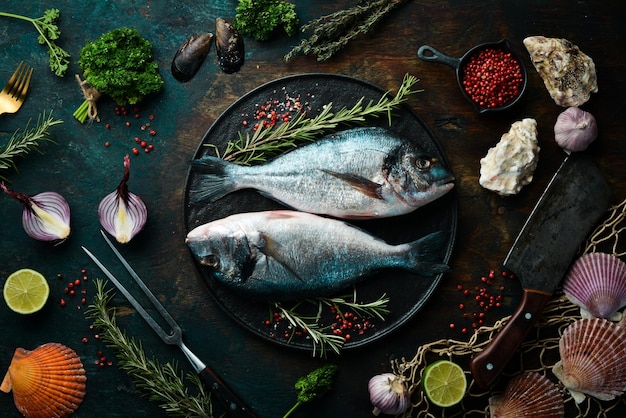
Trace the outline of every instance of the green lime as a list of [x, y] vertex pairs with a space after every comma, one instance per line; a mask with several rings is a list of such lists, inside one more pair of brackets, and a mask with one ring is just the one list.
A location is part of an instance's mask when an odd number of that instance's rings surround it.
[[34, 270], [26, 268], [27, 269], [21, 269], [11, 274], [7, 279], [4, 286], [3, 293], [5, 301], [11, 310], [21, 314], [30, 314], [38, 311], [44, 307], [49, 295], [49, 286], [44, 276], [40, 273]]
[[459, 365], [447, 360], [438, 360], [425, 368], [422, 378], [422, 383], [424, 391], [428, 399], [434, 404], [441, 407], [448, 407], [459, 403], [464, 397], [467, 386], [467, 382], [465, 374], [463, 370]]

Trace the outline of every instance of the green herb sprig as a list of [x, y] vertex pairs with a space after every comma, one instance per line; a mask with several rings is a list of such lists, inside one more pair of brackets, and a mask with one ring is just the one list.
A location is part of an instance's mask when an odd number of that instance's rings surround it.
[[301, 27], [302, 32], [312, 31], [310, 37], [303, 40], [284, 57], [284, 61], [289, 61], [298, 54], [311, 55], [316, 55], [318, 61], [326, 61], [348, 44], [353, 39], [371, 32], [376, 26], [390, 11], [406, 2], [408, 0], [363, 0], [356, 6], [314, 19], [310, 21]]
[[[40, 114], [37, 120], [36, 126], [30, 127], [30, 119], [23, 130], [18, 130], [14, 132], [5, 146], [0, 146], [0, 173], [4, 170], [12, 168], [17, 170], [15, 159], [18, 157], [23, 157], [31, 152], [36, 151], [40, 152], [39, 146], [43, 141], [54, 142], [50, 136], [50, 128], [56, 125], [63, 123], [63, 121], [52, 117], [52, 110], [47, 114], [44, 112]], [[6, 178], [0, 174], [0, 179], [6, 180]]]
[[[351, 295], [334, 297], [330, 298], [322, 297], [300, 301], [289, 309], [280, 303], [273, 303], [272, 308], [276, 311], [295, 328], [302, 330], [310, 337], [313, 344], [312, 356], [326, 357], [329, 349], [339, 354], [345, 342], [345, 337], [333, 334], [330, 325], [320, 325], [323, 306], [333, 307], [341, 315], [349, 310], [362, 317], [375, 317], [384, 321], [386, 316], [389, 312], [388, 307], [389, 299], [385, 294], [373, 302], [357, 303], [356, 287]], [[303, 315], [299, 309], [304, 303], [317, 305], [317, 313], [313, 315]], [[295, 333], [291, 333], [292, 338]]]
[[298, 408], [303, 404], [310, 402], [331, 390], [332, 381], [337, 370], [337, 366], [332, 364], [327, 364], [306, 375], [299, 378], [294, 385], [294, 388], [297, 392], [297, 401], [293, 407], [282, 417], [287, 418]]
[[93, 320], [94, 326], [100, 330], [100, 338], [110, 347], [116, 349], [119, 367], [123, 370], [132, 378], [136, 385], [148, 395], [150, 400], [158, 402], [161, 408], [165, 410], [168, 415], [175, 417], [196, 417], [213, 418], [212, 405], [210, 395], [204, 388], [197, 374], [188, 374], [187, 379], [197, 387], [198, 394], [193, 396], [189, 393], [175, 364], [167, 363], [163, 365], [158, 361], [147, 357], [140, 343], [129, 337], [117, 326], [115, 316], [115, 309], [109, 307], [112, 296], [111, 291], [105, 289], [106, 282], [95, 279], [96, 291], [93, 303], [86, 312], [87, 317]]
[[44, 11], [44, 15], [38, 18], [34, 18], [6, 12], [0, 12], [0, 16], [24, 20], [32, 23], [39, 34], [37, 38], [39, 44], [47, 46], [50, 62], [50, 68], [53, 73], [60, 77], [64, 76], [69, 66], [69, 62], [70, 54], [58, 45], [56, 43], [61, 34], [58, 24], [61, 12], [57, 9], [52, 8]]
[[365, 104], [363, 97], [351, 108], [342, 108], [334, 114], [332, 103], [327, 104], [317, 116], [310, 118], [303, 112], [299, 113], [294, 119], [280, 124], [263, 128], [259, 127], [253, 134], [239, 132], [237, 141], [229, 141], [221, 157], [226, 160], [245, 165], [264, 162], [271, 156], [296, 146], [301, 142], [311, 142], [321, 135], [331, 132], [341, 125], [365, 123], [368, 117], [379, 117], [386, 114], [390, 126], [391, 124], [392, 110], [408, 100], [408, 96], [421, 90], [414, 90], [413, 86], [417, 83], [418, 79], [412, 75], [406, 74], [395, 96], [384, 94], [377, 102], [371, 101]]
[[293, 36], [297, 31], [299, 23], [299, 19], [295, 8], [295, 4], [285, 0], [239, 0], [233, 24], [240, 34], [252, 36], [256, 41], [266, 41], [281, 27], [288, 36]]

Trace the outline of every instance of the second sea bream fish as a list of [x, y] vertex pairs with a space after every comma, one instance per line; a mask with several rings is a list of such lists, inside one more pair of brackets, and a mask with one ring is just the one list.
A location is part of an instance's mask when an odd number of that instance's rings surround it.
[[215, 201], [234, 191], [242, 189], [255, 189], [264, 195], [296, 210], [348, 219], [360, 218], [364, 219], [396, 216], [409, 213], [443, 195], [453, 188], [453, 177], [438, 159], [427, 154], [414, 143], [385, 128], [377, 127], [364, 127], [351, 129], [331, 134], [317, 141], [287, 152], [264, 164], [252, 166], [237, 165], [216, 157], [206, 156], [193, 161], [192, 167], [200, 176], [199, 181], [190, 195], [195, 202], [206, 200]]
[[357, 283], [369, 276], [382, 270], [395, 268], [409, 271], [424, 277], [430, 277], [448, 271], [448, 266], [441, 262], [439, 255], [444, 243], [444, 233], [436, 232], [410, 243], [391, 245], [365, 231], [339, 220], [297, 211], [283, 210], [235, 214], [197, 227], [188, 233], [186, 243], [200, 263], [208, 268], [213, 277], [236, 292], [253, 299], [273, 302], [326, 296]]

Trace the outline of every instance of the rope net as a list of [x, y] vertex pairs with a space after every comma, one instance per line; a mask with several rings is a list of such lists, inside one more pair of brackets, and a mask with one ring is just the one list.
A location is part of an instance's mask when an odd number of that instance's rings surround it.
[[[503, 392], [506, 384], [510, 379], [523, 372], [536, 372], [545, 376], [555, 383], [561, 391], [565, 404], [565, 416], [570, 417], [595, 417], [602, 418], [617, 417], [616, 408], [626, 406], [626, 401], [623, 396], [611, 401], [600, 401], [587, 395], [582, 403], [577, 404], [569, 393], [552, 373], [552, 367], [559, 359], [559, 341], [564, 329], [575, 321], [581, 318], [580, 309], [568, 300], [561, 289], [557, 289], [553, 297], [548, 303], [538, 323], [507, 368], [491, 391], [484, 391], [477, 386], [469, 372], [469, 359], [489, 344], [497, 332], [505, 326], [511, 316], [504, 317], [490, 326], [483, 326], [477, 329], [467, 341], [444, 339], [421, 345], [412, 359], [400, 359], [392, 361], [391, 366], [394, 373], [406, 378], [411, 404], [401, 418], [435, 418], [472, 417], [489, 416], [488, 403], [489, 397]], [[431, 404], [423, 392], [421, 386], [422, 374], [427, 365], [442, 358], [455, 362], [466, 370], [468, 389], [462, 402], [454, 407], [443, 409]], [[620, 239], [620, 234], [626, 227], [626, 199], [623, 202], [610, 208], [603, 223], [593, 231], [580, 255], [601, 251], [620, 257], [626, 255], [626, 246]]]

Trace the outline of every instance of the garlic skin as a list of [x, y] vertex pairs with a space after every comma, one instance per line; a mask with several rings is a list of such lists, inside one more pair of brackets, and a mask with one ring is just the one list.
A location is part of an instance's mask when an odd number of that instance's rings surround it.
[[384, 373], [371, 378], [368, 384], [368, 389], [371, 403], [374, 407], [372, 414], [377, 417], [380, 413], [390, 415], [396, 415], [405, 412], [409, 405], [408, 390], [406, 386], [404, 378], [391, 373]]
[[598, 132], [596, 121], [593, 115], [576, 107], [570, 107], [558, 115], [554, 128], [555, 142], [568, 153], [582, 151], [586, 150], [591, 143], [597, 138]]

